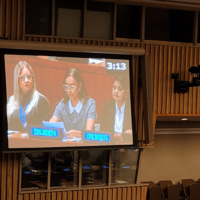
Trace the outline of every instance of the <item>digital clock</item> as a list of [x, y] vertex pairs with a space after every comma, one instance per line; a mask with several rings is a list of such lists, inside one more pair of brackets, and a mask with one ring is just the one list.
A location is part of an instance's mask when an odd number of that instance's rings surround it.
[[111, 62], [107, 62], [106, 65], [106, 69], [109, 70], [114, 70], [125, 71], [127, 68], [127, 66], [125, 62], [119, 62], [115, 63]]
[[129, 74], [129, 60], [115, 59], [106, 59], [105, 61], [106, 67], [105, 65], [106, 69], [106, 73], [109, 74]]

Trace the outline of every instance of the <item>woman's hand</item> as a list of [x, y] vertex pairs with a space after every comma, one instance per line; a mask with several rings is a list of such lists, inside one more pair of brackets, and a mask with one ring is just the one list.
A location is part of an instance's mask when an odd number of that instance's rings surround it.
[[[114, 138], [115, 138], [116, 143], [122, 142], [123, 141], [122, 135], [117, 133], [114, 133]], [[126, 130], [125, 133], [127, 135], [127, 137], [125, 137], [125, 140], [126, 140], [126, 138], [128, 137], [129, 138], [131, 139], [130, 137], [131, 137], [132, 134], [132, 130]], [[125, 136], [125, 135], [124, 136]]]
[[132, 134], [132, 130], [127, 130], [126, 129], [125, 134]]
[[116, 143], [122, 142], [121, 141], [122, 137], [121, 139], [121, 134], [115, 133], [114, 132], [114, 136]]
[[74, 137], [81, 137], [82, 136], [81, 131], [73, 130], [71, 130], [67, 132], [66, 131], [65, 135], [67, 139], [72, 139]]
[[51, 122], [59, 122], [60, 120], [54, 116], [48, 121]]

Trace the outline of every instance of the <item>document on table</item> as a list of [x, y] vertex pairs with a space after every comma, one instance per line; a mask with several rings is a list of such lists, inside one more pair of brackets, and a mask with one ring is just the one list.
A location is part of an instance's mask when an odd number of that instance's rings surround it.
[[18, 133], [19, 131], [12, 130], [8, 130], [7, 133], [10, 134], [14, 133]]
[[63, 129], [63, 133], [66, 133], [66, 130], [63, 122], [51, 122], [43, 121], [42, 123], [44, 127], [56, 128]]

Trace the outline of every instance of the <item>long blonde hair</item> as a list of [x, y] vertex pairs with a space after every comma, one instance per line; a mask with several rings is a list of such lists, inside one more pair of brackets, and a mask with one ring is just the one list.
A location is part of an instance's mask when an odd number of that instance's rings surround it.
[[20, 105], [22, 100], [23, 94], [19, 86], [18, 78], [19, 78], [20, 73], [21, 69], [26, 68], [31, 72], [33, 80], [33, 85], [31, 91], [30, 97], [30, 101], [28, 106], [26, 110], [26, 114], [28, 114], [30, 112], [32, 108], [37, 107], [37, 105], [40, 93], [36, 90], [36, 82], [34, 73], [30, 64], [25, 61], [20, 61], [16, 64], [14, 72], [14, 95], [11, 96], [7, 104], [7, 118], [9, 122], [10, 117], [14, 111], [18, 109]]

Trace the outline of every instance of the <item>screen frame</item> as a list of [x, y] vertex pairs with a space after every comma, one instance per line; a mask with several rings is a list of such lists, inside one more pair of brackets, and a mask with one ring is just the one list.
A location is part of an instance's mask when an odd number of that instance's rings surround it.
[[[110, 149], [137, 148], [137, 137], [136, 126], [134, 106], [135, 104], [134, 100], [133, 83], [134, 81], [132, 76], [133, 72], [132, 65], [132, 55], [119, 54], [103, 53], [94, 52], [90, 53], [80, 52], [58, 51], [36, 50], [9, 49], [2, 48], [0, 51], [0, 61], [1, 65], [0, 70], [1, 84], [1, 93], [3, 96], [0, 101], [1, 105], [0, 107], [2, 122], [3, 122], [2, 127], [3, 136], [2, 139], [2, 153], [22, 152], [26, 152], [41, 151], [45, 152], [54, 151], [61, 151], [93, 149]], [[119, 59], [125, 59], [129, 60], [129, 70], [130, 90], [131, 106], [132, 124], [133, 140], [133, 144], [129, 145], [118, 145], [120, 144], [115, 145], [87, 146], [63, 147], [31, 148], [8, 148], [7, 125], [6, 103], [7, 103], [6, 87], [5, 68], [5, 62], [4, 57], [6, 54], [21, 55], [36, 55], [51, 56], [66, 57], [89, 58], [96, 58]]]

